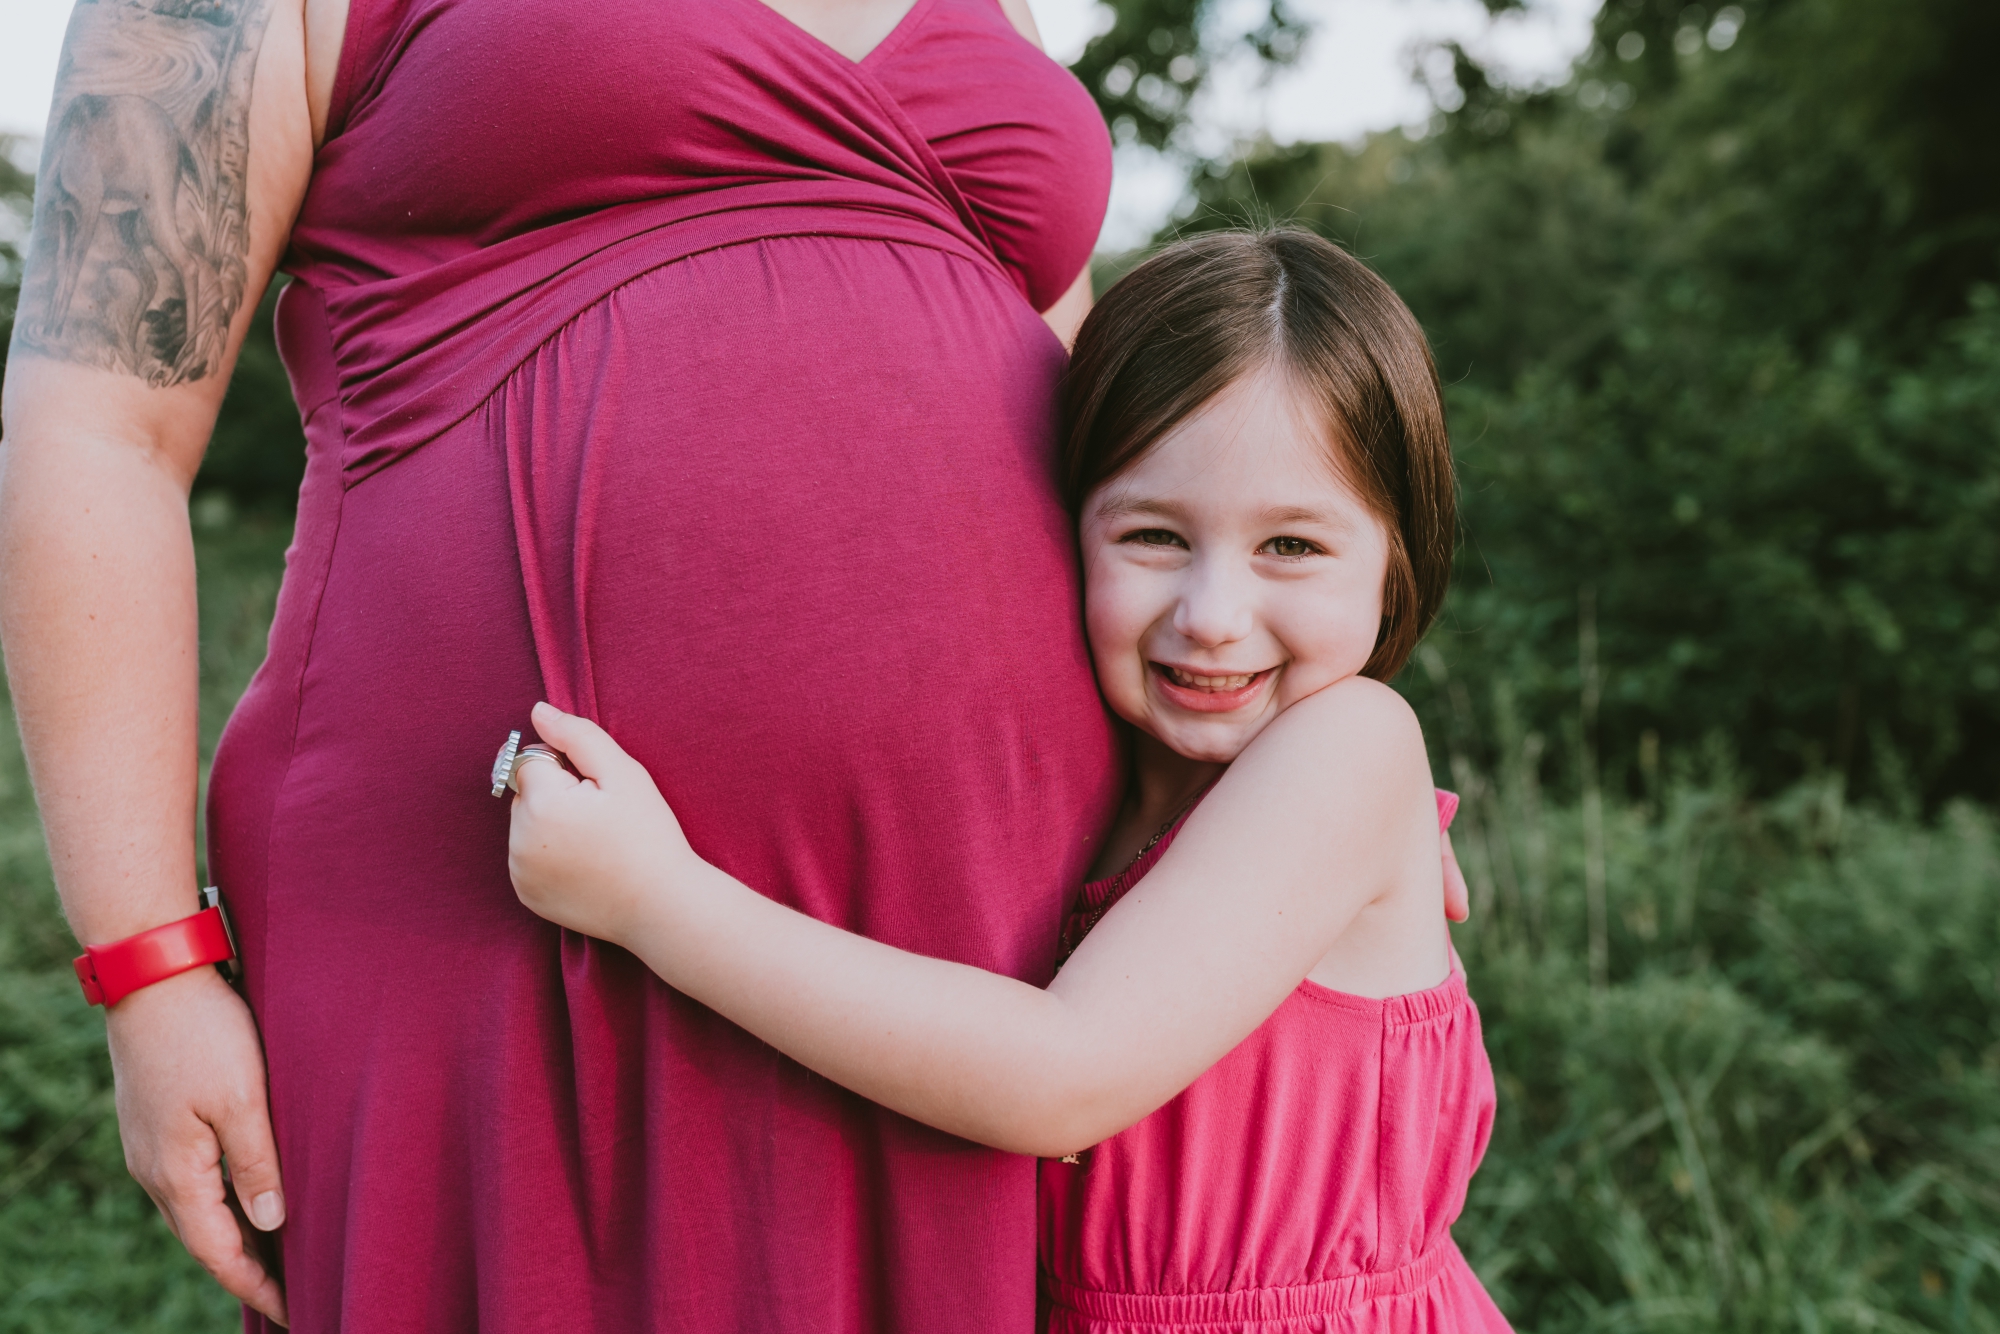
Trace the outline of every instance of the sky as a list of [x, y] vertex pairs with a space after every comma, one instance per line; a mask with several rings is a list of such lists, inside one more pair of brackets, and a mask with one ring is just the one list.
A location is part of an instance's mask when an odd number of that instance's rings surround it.
[[[1516, 84], [1554, 81], [1587, 44], [1598, 0], [1530, 0], [1529, 12], [1490, 22], [1479, 0], [1292, 0], [1293, 8], [1316, 25], [1299, 63], [1264, 83], [1246, 63], [1216, 71], [1193, 111], [1203, 151], [1215, 152], [1232, 142], [1267, 134], [1277, 142], [1353, 140], [1369, 132], [1422, 122], [1430, 105], [1410, 73], [1425, 44], [1457, 37]], [[37, 136], [45, 121], [70, 0], [6, 0], [0, 7], [0, 134]], [[1150, 153], [1121, 150], [1101, 248], [1119, 250], [1142, 241], [1166, 220], [1181, 197], [1182, 179], [1178, 169]], [[1029, 0], [1050, 53], [1067, 64], [1097, 30], [1100, 7], [1092, 0]], [[1262, 6], [1258, 0], [1222, 0], [1216, 22], [1249, 26]]]

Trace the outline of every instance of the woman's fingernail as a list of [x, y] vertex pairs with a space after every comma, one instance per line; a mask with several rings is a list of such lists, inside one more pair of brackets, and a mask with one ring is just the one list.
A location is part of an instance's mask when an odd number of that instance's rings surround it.
[[255, 1197], [249, 1204], [247, 1211], [250, 1220], [259, 1230], [268, 1232], [276, 1229], [284, 1223], [285, 1214], [284, 1205], [280, 1194], [275, 1191], [266, 1191]]

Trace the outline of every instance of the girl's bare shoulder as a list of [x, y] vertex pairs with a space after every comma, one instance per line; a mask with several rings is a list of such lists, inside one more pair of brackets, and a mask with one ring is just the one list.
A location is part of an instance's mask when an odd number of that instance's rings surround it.
[[1372, 834], [1420, 817], [1432, 801], [1429, 763], [1421, 728], [1410, 705], [1385, 684], [1353, 677], [1330, 686], [1293, 705], [1270, 724], [1233, 763], [1207, 803], [1262, 838], [1277, 837], [1314, 846]]
[[1391, 763], [1414, 760], [1428, 764], [1421, 726], [1413, 709], [1399, 693], [1381, 681], [1353, 676], [1326, 687], [1291, 706], [1258, 738], [1259, 745], [1269, 740], [1271, 750], [1285, 752], [1284, 758], [1311, 758], [1317, 767], [1329, 763], [1349, 771], [1357, 760], [1370, 759]]

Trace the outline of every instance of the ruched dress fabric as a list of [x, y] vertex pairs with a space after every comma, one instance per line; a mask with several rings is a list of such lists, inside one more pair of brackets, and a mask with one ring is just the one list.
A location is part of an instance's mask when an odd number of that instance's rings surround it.
[[[1477, 1013], [1454, 951], [1451, 976], [1436, 988], [1387, 999], [1358, 998], [1305, 980], [1258, 1029], [1166, 1106], [1072, 1161], [1042, 1164], [1040, 1213], [1045, 1327], [1052, 1334], [1412, 1334], [1506, 1334], [1510, 1329], [1449, 1234], [1489, 1139], [1496, 1094]], [[1171, 831], [1119, 876], [1088, 884], [1064, 934], [1070, 946], [1156, 864], [1173, 841]], [[1448, 825], [1458, 799], [1439, 792], [1440, 827]]]
[[921, 0], [869, 57], [852, 62], [753, 0], [353, 0], [325, 144], [287, 256], [279, 338], [306, 424], [310, 460], [267, 659], [229, 724], [211, 778], [211, 864], [233, 910], [263, 1039], [289, 1216], [278, 1243], [298, 1334], [499, 1331], [1014, 1331], [1034, 1327], [1035, 1166], [902, 1120], [828, 1084], [662, 984], [626, 952], [560, 931], [519, 906], [506, 872], [507, 806], [487, 793], [493, 751], [539, 697], [597, 718], [651, 770], [703, 854], [780, 901], [898, 946], [1041, 982], [1051, 975], [1062, 911], [1116, 799], [1118, 758], [1081, 639], [1073, 539], [1053, 482], [1053, 388], [1064, 354], [1040, 317], [1086, 263], [1109, 188], [1109, 141], [1088, 95], [984, 0]]

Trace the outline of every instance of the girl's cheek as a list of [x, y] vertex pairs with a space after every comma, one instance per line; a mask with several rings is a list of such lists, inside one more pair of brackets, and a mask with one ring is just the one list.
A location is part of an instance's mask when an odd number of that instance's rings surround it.
[[1290, 662], [1281, 708], [1323, 687], [1357, 674], [1372, 654], [1380, 624], [1379, 598], [1373, 603], [1349, 593], [1297, 608], [1298, 615], [1285, 617], [1274, 629]]
[[1124, 637], [1120, 629], [1118, 581], [1097, 562], [1086, 571], [1084, 613], [1087, 642], [1100, 672], [1106, 669]]
[[1128, 721], [1137, 721], [1144, 708], [1143, 656], [1140, 644], [1146, 621], [1133, 615], [1127, 594], [1131, 590], [1114, 586], [1116, 581], [1095, 578], [1087, 587], [1085, 616], [1086, 632], [1099, 685], [1113, 711]]

